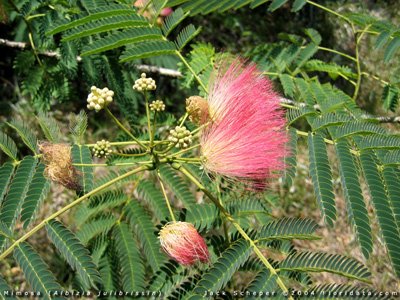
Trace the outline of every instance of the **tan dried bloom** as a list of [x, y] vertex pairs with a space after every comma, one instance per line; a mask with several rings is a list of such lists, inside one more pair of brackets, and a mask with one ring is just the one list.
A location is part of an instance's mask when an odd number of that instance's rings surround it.
[[186, 100], [186, 110], [189, 115], [189, 120], [194, 123], [198, 125], [201, 125], [205, 123], [209, 117], [209, 109], [207, 100], [199, 96], [192, 96], [187, 99]]
[[69, 144], [62, 144], [64, 143], [55, 144], [48, 142], [43, 142], [39, 144], [39, 149], [43, 156], [43, 160], [46, 166], [45, 170], [45, 174], [49, 179], [66, 187], [69, 189], [80, 190], [81, 188], [79, 181], [80, 175], [78, 171], [72, 166], [71, 147]]

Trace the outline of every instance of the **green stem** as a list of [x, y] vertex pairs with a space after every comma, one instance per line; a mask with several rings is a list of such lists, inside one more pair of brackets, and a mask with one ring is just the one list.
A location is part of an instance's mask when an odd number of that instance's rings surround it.
[[133, 135], [122, 123], [114, 116], [110, 110], [106, 107], [105, 110], [109, 116], [113, 119], [120, 128], [127, 134], [140, 146], [145, 149], [147, 149], [147, 147], [140, 141], [134, 136]]
[[[120, 146], [131, 145], [138, 144], [136, 140], [132, 141], [116, 142], [110, 142], [110, 145], [113, 146]], [[94, 143], [91, 143], [93, 144], [84, 144], [84, 145], [89, 147], [93, 147], [98, 144]], [[146, 144], [151, 143], [148, 141], [141, 141], [142, 144]], [[162, 143], [165, 141], [154, 141], [154, 143]]]
[[138, 164], [148, 164], [153, 162], [151, 161], [138, 161], [136, 162], [116, 163], [114, 164], [80, 164], [78, 163], [72, 164], [73, 166], [82, 167], [105, 167], [122, 166], [128, 166]]
[[147, 123], [148, 129], [148, 133], [150, 141], [150, 148], [152, 148], [153, 144], [153, 136], [151, 128], [150, 112], [147, 93], [148, 92], [144, 91], [145, 105], [146, 111]]
[[156, 123], [157, 111], [154, 111], [153, 120], [152, 133], [150, 141], [150, 147], [152, 148], [154, 145], [154, 141], [156, 129]]
[[173, 158], [179, 155], [187, 152], [191, 150], [199, 147], [200, 145], [201, 144], [198, 144], [194, 145], [188, 148], [186, 148], [182, 150], [175, 153], [173, 153], [167, 157]]
[[330, 9], [324, 6], [309, 0], [307, 0], [307, 4], [308, 3], [321, 9], [334, 15], [335, 15], [340, 18], [344, 20], [349, 23], [351, 23], [351, 20], [345, 16]]
[[17, 240], [10, 245], [0, 256], [0, 261], [12, 253], [13, 249], [21, 243], [26, 240], [46, 225], [50, 220], [54, 219], [65, 212], [74, 207], [80, 203], [84, 200], [88, 198], [102, 190], [114, 184], [119, 181], [132, 175], [150, 169], [150, 165], [145, 165], [147, 166], [142, 166], [128, 172], [111, 180], [104, 184], [94, 189], [88, 193], [77, 199], [64, 207], [43, 220], [37, 225], [30, 230]]
[[199, 77], [186, 60], [181, 54], [179, 51], [176, 51], [176, 55], [180, 58], [184, 65], [187, 67], [194, 77], [198, 82], [206, 94], [208, 91], [201, 79]]
[[355, 47], [356, 63], [357, 73], [358, 75], [356, 84], [353, 96], [353, 100], [356, 101], [359, 91], [361, 85], [362, 75], [361, 66], [359, 58], [359, 45], [363, 36], [368, 29], [371, 25], [369, 25], [359, 34], [361, 35], [357, 38], [356, 30], [355, 29], [353, 25], [352, 28], [355, 35], [356, 40], [355, 41]]
[[188, 113], [186, 112], [181, 121], [179, 125], [179, 127], [183, 126], [183, 125], [186, 120], [188, 116]]
[[390, 83], [386, 81], [375, 75], [367, 73], [368, 72], [361, 72], [361, 75], [363, 75], [367, 77], [370, 77], [380, 82], [384, 85], [388, 85]]
[[[215, 196], [207, 189], [186, 169], [182, 165], [176, 164], [172, 164], [173, 167], [181, 172], [201, 190], [205, 193], [208, 197], [220, 210], [225, 216], [233, 225], [245, 240], [247, 240], [257, 256], [270, 272], [272, 276], [276, 276], [276, 281], [278, 285], [282, 290], [283, 292], [288, 293], [288, 289], [278, 275], [276, 271], [273, 267], [268, 261], [254, 242], [237, 222], [221, 204]], [[293, 299], [289, 294], [288, 299]]]
[[111, 154], [125, 157], [138, 157], [143, 156], [148, 154], [146, 153], [142, 153], [132, 154], [122, 153], [116, 152], [114, 152]]
[[158, 181], [159, 181], [164, 197], [166, 201], [166, 204], [168, 208], [171, 218], [172, 221], [175, 222], [176, 222], [176, 220], [171, 206], [169, 200], [163, 183], [161, 177], [159, 170], [158, 168], [157, 173]]
[[356, 58], [345, 53], [332, 49], [324, 47], [318, 46], [318, 49], [324, 51], [333, 53], [347, 58], [355, 62], [357, 61]]

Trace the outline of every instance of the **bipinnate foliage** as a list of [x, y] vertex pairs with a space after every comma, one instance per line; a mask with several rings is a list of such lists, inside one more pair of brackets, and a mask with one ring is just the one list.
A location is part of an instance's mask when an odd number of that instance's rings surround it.
[[[20, 53], [15, 60], [15, 68], [26, 76], [22, 85], [23, 93], [30, 94], [38, 107], [49, 107], [52, 98], [65, 99], [70, 94], [69, 79], [76, 78], [81, 67], [88, 86], [104, 78], [116, 94], [116, 101], [126, 117], [117, 124], [125, 129], [121, 139], [113, 143], [116, 152], [102, 164], [93, 161], [90, 146], [86, 141], [87, 115], [83, 112], [74, 117], [70, 127], [71, 157], [80, 185], [76, 199], [38, 221], [37, 217], [48, 194], [50, 183], [46, 176], [37, 141], [45, 139], [55, 144], [63, 140], [59, 126], [49, 113], [38, 113], [36, 129], [17, 119], [8, 121], [6, 130], [0, 132], [0, 150], [8, 159], [0, 167], [0, 259], [6, 259], [12, 252], [15, 261], [21, 268], [30, 287], [48, 297], [48, 291], [73, 287], [88, 290], [160, 291], [170, 299], [197, 299], [207, 291], [234, 290], [239, 272], [252, 271], [246, 290], [252, 291], [269, 290], [283, 291], [295, 281], [317, 295], [323, 290], [338, 291], [366, 291], [365, 285], [353, 286], [352, 280], [367, 284], [371, 282], [371, 273], [363, 263], [343, 255], [299, 249], [293, 245], [292, 240], [314, 240], [319, 238], [317, 221], [305, 218], [277, 218], [271, 215], [272, 191], [252, 193], [238, 184], [234, 186], [218, 176], [209, 177], [186, 152], [182, 157], [177, 150], [166, 148], [172, 154], [163, 160], [141, 147], [124, 149], [122, 145], [141, 145], [136, 140], [132, 141], [124, 124], [147, 130], [137, 121], [132, 92], [125, 89], [132, 83], [124, 64], [170, 54], [183, 63], [181, 85], [186, 87], [197, 86], [205, 97], [215, 62], [227, 57], [217, 53], [211, 44], [196, 43], [185, 56], [184, 49], [201, 30], [190, 24], [182, 28], [185, 19], [200, 13], [222, 12], [248, 5], [253, 9], [268, 1], [153, 1], [152, 6], [156, 18], [164, 6], [174, 7], [174, 12], [165, 19], [160, 29], [130, 4], [81, 0], [78, 5], [62, 3], [51, 14], [30, 20], [29, 16], [46, 10], [39, 2], [27, 3], [18, 11], [26, 22], [30, 22], [34, 40], [43, 49], [58, 47], [61, 55], [53, 60], [39, 59], [36, 49]], [[363, 75], [359, 55], [360, 40], [364, 34], [376, 35], [375, 48], [384, 50], [384, 61], [391, 61], [400, 46], [397, 27], [371, 16], [350, 14], [335, 14], [341, 21], [350, 24], [357, 39], [355, 56], [331, 49], [337, 56], [350, 61], [346, 66], [313, 58], [320, 51], [327, 51], [321, 46], [322, 38], [315, 29], [304, 29], [304, 36], [282, 33], [280, 42], [260, 44], [244, 55], [258, 64], [260, 71], [274, 79], [288, 99], [282, 98], [282, 106], [286, 108], [289, 155], [284, 159], [287, 166], [282, 175], [282, 190], [286, 190], [295, 182], [298, 145], [306, 144], [309, 161], [309, 171], [316, 200], [325, 224], [332, 228], [337, 218], [336, 196], [344, 195], [348, 219], [364, 258], [369, 259], [375, 239], [371, 222], [376, 219], [394, 271], [400, 277], [400, 196], [399, 183], [400, 137], [381, 124], [389, 119], [369, 115], [356, 105]], [[188, 269], [170, 260], [161, 250], [157, 235], [161, 227], [174, 219], [192, 223], [205, 238], [211, 255], [210, 263]], [[56, 277], [56, 270], [50, 270], [46, 262], [50, 258], [43, 256], [26, 240], [44, 227], [57, 253], [72, 269], [71, 279]], [[394, 80], [382, 81], [383, 107], [395, 111], [398, 105], [399, 84]], [[348, 278], [351, 284], [315, 286], [308, 274], [313, 272], [328, 272]], [[294, 13], [315, 2], [304, 0], [286, 1], [272, 0], [267, 9], [272, 12], [289, 3]], [[349, 95], [335, 84], [339, 78], [355, 90]], [[162, 126], [177, 126], [175, 118], [163, 117]], [[58, 216], [66, 212], [71, 213], [71, 224], [61, 222]], [[149, 145], [163, 139], [162, 133], [153, 133], [154, 140], [147, 141]], [[0, 277], [0, 289], [8, 288], [8, 279]], [[99, 175], [93, 171], [95, 167], [104, 167], [108, 170]], [[362, 189], [364, 182], [368, 187], [368, 195]], [[264, 254], [278, 252], [277, 257]], [[63, 17], [67, 11], [72, 18]], [[340, 191], [335, 183], [340, 181]]]

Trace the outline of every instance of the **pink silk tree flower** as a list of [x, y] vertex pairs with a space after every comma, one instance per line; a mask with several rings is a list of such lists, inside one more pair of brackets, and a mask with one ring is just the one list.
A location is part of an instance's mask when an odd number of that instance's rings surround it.
[[284, 113], [280, 108], [278, 94], [273, 91], [271, 81], [264, 76], [253, 63], [246, 65], [239, 60], [226, 67], [222, 65], [214, 79], [210, 80], [208, 103], [209, 122], [202, 131], [200, 139], [201, 149], [205, 170], [233, 179], [238, 179], [251, 184], [256, 188], [264, 186], [267, 179], [276, 176], [278, 171], [284, 168], [283, 158], [287, 153], [285, 145], [287, 141]]
[[192, 265], [198, 261], [205, 263], [209, 261], [209, 252], [206, 244], [204, 240], [200, 235], [192, 224], [185, 222], [179, 222], [167, 223], [160, 231], [159, 236], [161, 246], [166, 253], [172, 258], [183, 265]]

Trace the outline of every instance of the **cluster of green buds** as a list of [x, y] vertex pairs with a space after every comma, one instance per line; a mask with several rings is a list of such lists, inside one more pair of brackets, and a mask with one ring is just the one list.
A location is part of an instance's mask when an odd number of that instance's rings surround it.
[[178, 148], [187, 148], [192, 142], [192, 138], [191, 131], [187, 130], [185, 126], [176, 126], [175, 129], [170, 130], [170, 134], [168, 138], [168, 140]]
[[152, 102], [149, 106], [152, 111], [158, 111], [156, 112], [164, 111], [166, 106], [165, 105], [163, 101], [161, 100], [154, 100], [156, 101], [152, 101]]
[[95, 87], [97, 86], [92, 86], [91, 88], [91, 92], [88, 96], [87, 101], [88, 102], [87, 107], [88, 109], [93, 110], [99, 111], [105, 107], [110, 103], [113, 101], [114, 92], [106, 87], [102, 89]]
[[105, 158], [113, 152], [113, 150], [109, 148], [111, 147], [110, 142], [103, 139], [104, 140], [98, 141], [97, 141], [95, 146], [93, 148], [93, 152], [95, 157], [101, 158], [103, 157]]
[[138, 91], [140, 92], [144, 91], [155, 90], [156, 88], [156, 84], [154, 80], [151, 77], [147, 78], [145, 73], [142, 73], [140, 78], [136, 80], [134, 86], [133, 84], [133, 89]]

